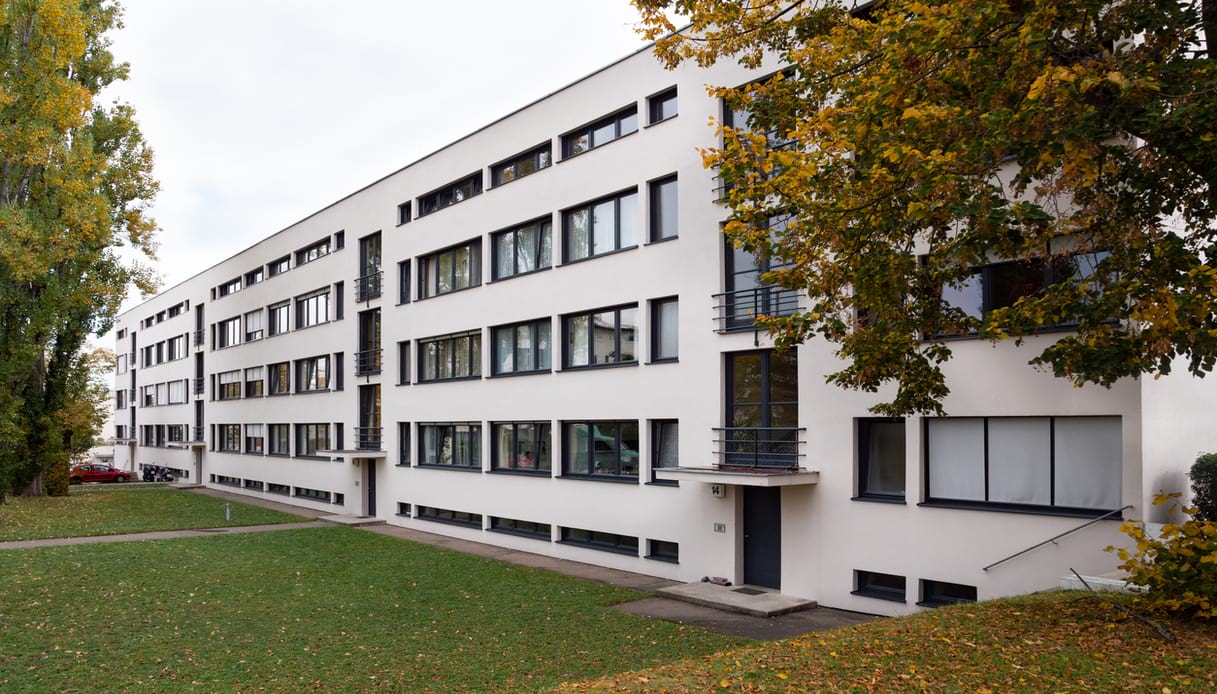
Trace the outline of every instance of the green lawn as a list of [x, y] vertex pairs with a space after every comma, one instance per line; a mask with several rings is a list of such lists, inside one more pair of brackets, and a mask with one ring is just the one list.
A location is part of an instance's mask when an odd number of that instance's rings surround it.
[[1125, 618], [1124, 614], [1093, 595], [1073, 592], [1042, 594], [1013, 599], [958, 606], [803, 637], [701, 659], [692, 659], [640, 672], [624, 673], [574, 686], [581, 690], [692, 692], [721, 691], [843, 691], [1020, 692], [1152, 692], [1162, 694], [1217, 691], [1217, 624], [1164, 622], [1180, 641], [1171, 645], [1145, 624]]
[[10, 551], [0, 556], [0, 692], [171, 690], [216, 691], [505, 691], [536, 690], [740, 646], [748, 643], [698, 629], [621, 613], [609, 607], [640, 596], [630, 591], [346, 528], [324, 528], [158, 541], [98, 544]]
[[72, 486], [67, 497], [9, 498], [8, 503], [0, 507], [0, 542], [51, 538], [116, 534], [163, 530], [236, 526], [301, 521], [301, 517], [258, 507], [232, 502], [232, 521], [225, 521], [224, 500], [181, 490], [125, 484]]

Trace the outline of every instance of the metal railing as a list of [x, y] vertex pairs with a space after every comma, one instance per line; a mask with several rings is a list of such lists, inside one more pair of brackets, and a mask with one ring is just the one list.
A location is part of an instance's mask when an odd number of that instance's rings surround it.
[[205, 393], [205, 377], [195, 377], [193, 380], [193, 391], [195, 395], [201, 395]]
[[382, 296], [382, 287], [383, 271], [376, 271], [376, 272], [363, 276], [357, 278], [354, 283], [355, 298], [356, 302], [365, 302], [378, 297]]
[[366, 451], [379, 451], [383, 450], [383, 427], [355, 427], [355, 441], [357, 450]]
[[1117, 514], [1121, 514], [1126, 510], [1132, 509], [1133, 505], [1126, 505], [1117, 510], [1109, 511], [1078, 526], [1001, 559], [982, 568], [983, 571], [988, 571], [992, 568], [1047, 544], [1057, 544], [1057, 540]]
[[715, 444], [719, 467], [759, 469], [793, 469], [799, 467], [799, 459], [804, 455], [799, 448], [806, 443], [803, 439], [804, 427], [724, 427], [712, 429], [716, 433]]
[[192, 428], [192, 442], [205, 442], [204, 433], [204, 426], [196, 426]]
[[359, 351], [355, 353], [355, 372], [357, 376], [363, 376], [379, 374], [382, 370], [382, 349], [378, 348], [376, 349]]
[[723, 333], [756, 329], [756, 319], [761, 315], [776, 316], [786, 316], [794, 314], [798, 309], [800, 295], [798, 291], [769, 285], [740, 290], [714, 294], [716, 317], [716, 332]]
[[200, 348], [204, 347], [205, 337], [205, 329], [196, 329], [193, 334], [193, 339], [195, 348]]

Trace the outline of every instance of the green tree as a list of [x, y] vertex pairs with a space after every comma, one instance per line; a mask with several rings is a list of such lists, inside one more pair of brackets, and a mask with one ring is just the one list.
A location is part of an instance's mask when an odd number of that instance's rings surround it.
[[[1030, 363], [1076, 383], [1109, 386], [1121, 378], [1169, 373], [1179, 359], [1197, 377], [1211, 371], [1217, 358], [1217, 188], [1217, 64], [1211, 47], [1217, 39], [1217, 0], [1165, 2], [1139, 0], [903, 1], [633, 0], [660, 59], [671, 67], [687, 59], [705, 65], [728, 57], [755, 68], [767, 54], [789, 69], [755, 84], [711, 89], [731, 107], [751, 112], [746, 126], [720, 128], [723, 146], [704, 150], [705, 164], [720, 171], [730, 212], [725, 231], [735, 244], [790, 264], [766, 277], [771, 283], [808, 292], [810, 308], [793, 316], [764, 318], [782, 346], [820, 335], [835, 344], [844, 366], [828, 379], [842, 387], [871, 391], [895, 383], [895, 397], [871, 409], [883, 414], [938, 413], [948, 389], [941, 366], [951, 357], [950, 343], [934, 336], [973, 334], [990, 340], [1019, 339], [1062, 325], [1076, 325], [1076, 332], [1054, 336]], [[997, 259], [1016, 260], [1011, 279], [1048, 285], [984, 312], [943, 301], [944, 288], [959, 290], [974, 281], [975, 268]], [[771, 236], [764, 221], [779, 213], [791, 217], [783, 232]], [[671, 12], [690, 18], [691, 26], [675, 34]]]
[[100, 104], [97, 97], [104, 88], [127, 77], [128, 65], [115, 61], [106, 33], [120, 25], [120, 7], [105, 0], [10, 0], [0, 5], [0, 355], [0, 501], [38, 476], [67, 466], [75, 434], [66, 413], [88, 396], [79, 373], [91, 363], [82, 348], [89, 333], [105, 333], [132, 283], [146, 293], [155, 285], [151, 270], [130, 258], [152, 257], [155, 224], [145, 211], [158, 186], [152, 175], [152, 153], [144, 141], [128, 104]]

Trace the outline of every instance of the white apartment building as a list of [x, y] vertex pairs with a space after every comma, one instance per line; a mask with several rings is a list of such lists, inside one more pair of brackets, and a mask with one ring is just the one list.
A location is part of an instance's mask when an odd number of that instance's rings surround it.
[[[1217, 448], [1204, 416], [1217, 405], [1217, 393], [1185, 375], [1080, 389], [1026, 365], [1052, 335], [1028, 339], [1023, 347], [960, 338], [953, 345], [946, 418], [873, 419], [866, 408], [887, 395], [849, 392], [825, 385], [824, 375], [837, 369], [830, 344], [814, 341], [780, 354], [749, 316], [795, 309], [798, 295], [758, 284], [766, 262], [729, 247], [721, 235], [714, 173], [703, 168], [697, 148], [714, 142], [708, 120], [724, 111], [704, 86], [744, 84], [770, 73], [727, 64], [665, 71], [645, 48], [353, 193], [123, 314], [118, 321], [117, 465], [133, 469], [156, 464], [209, 486], [472, 540], [683, 581], [719, 576], [866, 613], [899, 614], [930, 605], [1052, 588], [1071, 567], [1086, 575], [1109, 572], [1116, 561], [1101, 548], [1120, 541], [1118, 518], [1149, 518], [1155, 491], [1185, 489], [1184, 470], [1199, 450]], [[979, 289], [1017, 266], [999, 264], [979, 269], [973, 297], [957, 291], [948, 300], [994, 301]], [[993, 567], [992, 563], [1105, 515], [1104, 519]]]

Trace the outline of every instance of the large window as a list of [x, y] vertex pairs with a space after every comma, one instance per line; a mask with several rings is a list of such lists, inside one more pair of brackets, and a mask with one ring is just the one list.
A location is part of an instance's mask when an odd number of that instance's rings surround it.
[[240, 344], [241, 326], [241, 318], [238, 316], [222, 321], [217, 324], [217, 348], [224, 348]]
[[481, 470], [481, 425], [476, 423], [434, 423], [432, 424], [419, 424], [419, 465], [448, 467]]
[[585, 422], [565, 422], [563, 433], [564, 441], [563, 474], [569, 476], [637, 480], [639, 472], [639, 429], [637, 421], [589, 421]]
[[519, 472], [539, 472], [548, 474], [551, 469], [551, 445], [550, 424], [546, 422], [510, 422], [493, 424], [494, 440], [492, 456], [492, 465], [495, 470]]
[[564, 262], [570, 262], [635, 246], [638, 242], [637, 217], [637, 191], [631, 191], [574, 208], [563, 212], [564, 246]]
[[1123, 463], [1120, 417], [987, 417], [932, 418], [926, 420], [928, 501], [1011, 506], [1032, 509], [1060, 509], [1086, 513], [1115, 510], [1121, 506], [1121, 479]]
[[269, 373], [269, 386], [271, 395], [283, 395], [291, 393], [290, 382], [289, 362], [282, 362], [280, 363], [272, 364], [268, 367]]
[[236, 399], [241, 397], [241, 370], [231, 370], [233, 371], [222, 372], [218, 374], [219, 390], [217, 396], [219, 400], [223, 400]]
[[187, 343], [187, 335], [180, 335], [168, 339], [166, 342], [167, 360], [171, 361], [184, 358], [188, 356]]
[[480, 194], [483, 187], [481, 171], [438, 189], [419, 198], [419, 205], [418, 216], [422, 217]]
[[679, 355], [679, 305], [676, 297], [658, 299], [651, 302], [651, 362], [675, 361]]
[[303, 392], [320, 391], [329, 388], [330, 383], [329, 374], [329, 355], [324, 355], [297, 361], [296, 386], [296, 392]]
[[246, 342], [258, 340], [263, 337], [263, 314], [261, 309], [245, 313], [245, 333], [244, 338]]
[[672, 88], [648, 99], [649, 113], [649, 123], [655, 123], [673, 117], [677, 114], [677, 87]]
[[268, 443], [269, 447], [269, 455], [286, 456], [290, 455], [290, 425], [283, 423], [278, 424], [269, 424], [268, 429], [269, 439]]
[[649, 208], [650, 241], [654, 242], [676, 238], [678, 233], [677, 178], [674, 174], [669, 177], [652, 182], [649, 186]]
[[187, 382], [184, 380], [171, 381], [167, 384], [168, 392], [168, 404], [179, 404], [187, 402]]
[[1111, 254], [1104, 252], [1072, 255], [1047, 262], [1011, 261], [982, 266], [956, 286], [943, 286], [941, 294], [942, 302], [972, 318], [980, 319], [993, 310], [1012, 306], [1018, 299], [1037, 295], [1052, 285], [1068, 282], [1091, 282], [1100, 262]]
[[240, 452], [241, 448], [241, 424], [221, 424], [218, 428], [218, 450], [225, 452]]
[[659, 480], [655, 479], [655, 470], [679, 467], [679, 427], [678, 420], [652, 420], [651, 425], [651, 466], [652, 470], [651, 479], [652, 483], [676, 485], [676, 481]]
[[296, 456], [316, 457], [320, 451], [329, 449], [329, 424], [321, 423], [310, 423], [306, 424], [296, 424]]
[[551, 162], [551, 146], [548, 142], [539, 147], [496, 164], [491, 167], [491, 186], [497, 186], [528, 175], [549, 166]]
[[419, 299], [445, 294], [480, 285], [481, 281], [481, 242], [479, 238], [419, 258]]
[[906, 459], [905, 424], [903, 419], [857, 419], [858, 453], [858, 497], [897, 500], [905, 499]]
[[493, 343], [492, 370], [495, 375], [514, 373], [547, 372], [551, 370], [551, 319], [545, 318], [538, 320], [493, 328]]
[[601, 120], [568, 133], [562, 137], [563, 157], [568, 158], [602, 145], [636, 131], [638, 127], [637, 105], [635, 104]]
[[290, 329], [290, 302], [285, 301], [280, 303], [272, 305], [268, 307], [268, 331], [271, 336], [287, 333]]
[[265, 380], [263, 367], [259, 366], [245, 369], [245, 397], [259, 397], [265, 395]]
[[551, 222], [549, 217], [511, 229], [492, 234], [493, 278], [498, 280], [551, 267], [552, 243]]
[[854, 582], [855, 588], [851, 594], [899, 602], [905, 602], [906, 588], [906, 578], [902, 576], [862, 570], [854, 570]]
[[563, 320], [565, 349], [564, 358], [564, 368], [573, 368], [612, 364], [633, 363], [637, 362], [636, 343], [638, 312], [636, 304], [565, 316]]
[[481, 376], [481, 332], [472, 332], [427, 339], [418, 341], [419, 357], [419, 382], [472, 378]]
[[296, 251], [295, 256], [296, 258], [295, 265], [299, 266], [320, 258], [330, 253], [330, 237], [325, 238], [303, 249]]
[[245, 445], [244, 449], [246, 453], [264, 454], [265, 450], [265, 425], [261, 424], [245, 424]]
[[327, 322], [330, 314], [330, 288], [324, 288], [296, 298], [296, 329], [305, 328]]

